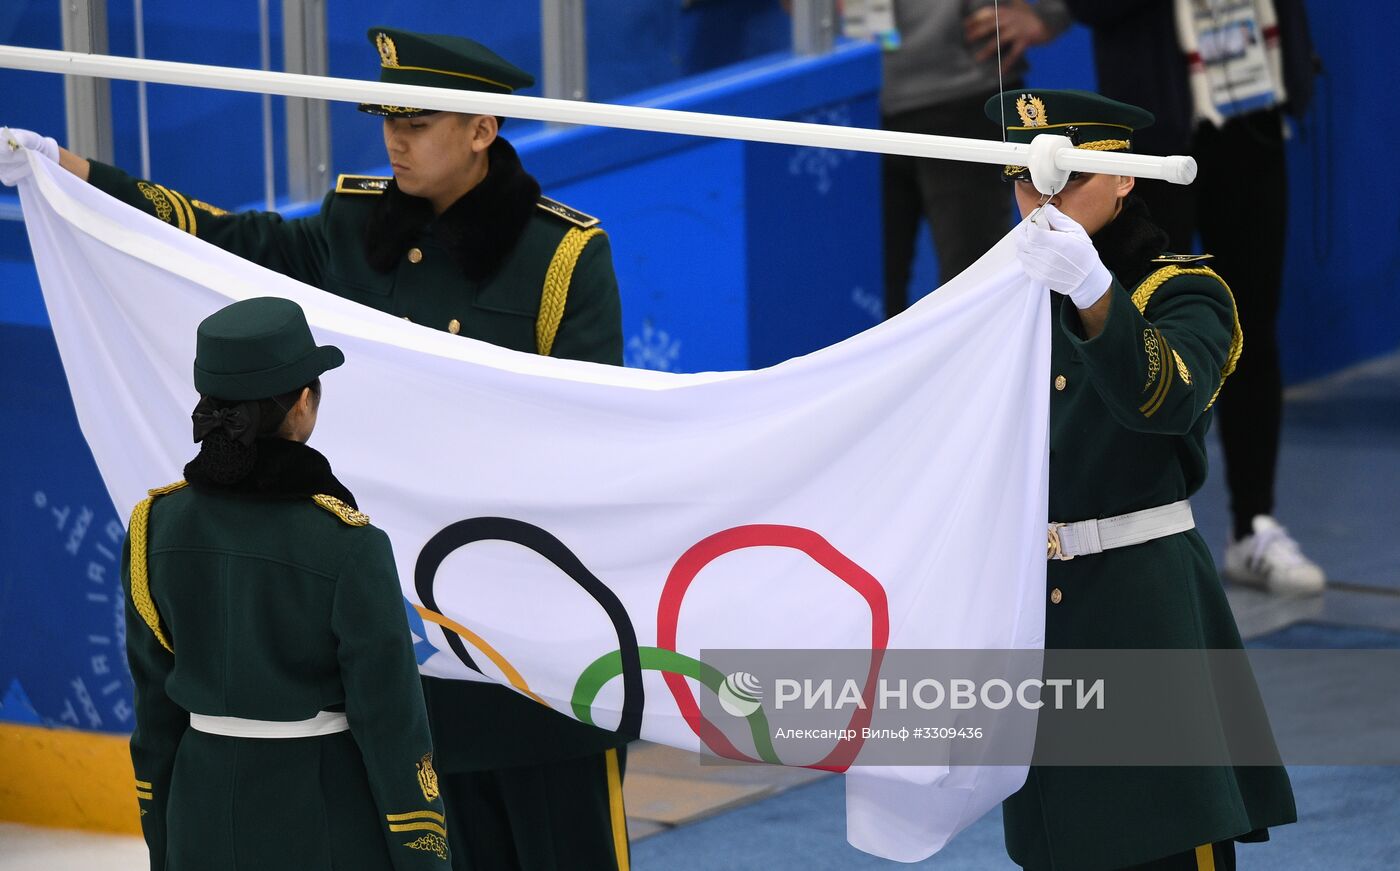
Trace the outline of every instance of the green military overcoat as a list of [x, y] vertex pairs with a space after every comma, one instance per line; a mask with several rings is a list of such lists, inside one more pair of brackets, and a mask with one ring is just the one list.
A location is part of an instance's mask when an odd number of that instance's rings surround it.
[[110, 195], [231, 252], [310, 285], [422, 325], [512, 349], [592, 362], [622, 363], [621, 308], [608, 239], [595, 219], [540, 195], [538, 183], [522, 169], [511, 145], [499, 138], [490, 148], [488, 176], [437, 218], [426, 200], [402, 194], [390, 178], [343, 176], [315, 215], [287, 221], [272, 211], [230, 213], [165, 186], [134, 178], [116, 167], [92, 161], [89, 182]]
[[[1077, 310], [1067, 296], [1053, 297], [1050, 433], [1050, 521], [1065, 523], [1114, 516], [1185, 500], [1203, 484], [1207, 471], [1205, 438], [1213, 402], [1241, 352], [1242, 342], [1233, 300], [1226, 283], [1198, 258], [1159, 257], [1166, 240], [1131, 196], [1118, 218], [1093, 238], [1101, 258], [1115, 275], [1107, 324], [1097, 337], [1085, 339]], [[1182, 852], [1210, 842], [1266, 837], [1265, 829], [1297, 819], [1289, 779], [1282, 767], [1032, 767], [1026, 785], [1003, 804], [1008, 854], [1025, 868], [1107, 871]], [[1242, 644], [1212, 557], [1195, 529], [1137, 545], [1048, 563], [1046, 649], [1238, 649]]]
[[[123, 556], [128, 655], [135, 689], [136, 726], [131, 741], [136, 793], [153, 871], [316, 871], [449, 868], [444, 810], [433, 765], [430, 734], [388, 537], [352, 507], [354, 498], [334, 478], [324, 457], [305, 445], [274, 438], [260, 440], [257, 467], [244, 483], [230, 487], [202, 480], [195, 461], [185, 470], [190, 481], [154, 490], [133, 512]], [[299, 721], [324, 711], [345, 711], [351, 730], [317, 737], [240, 739], [191, 728], [190, 713], [250, 720]]]

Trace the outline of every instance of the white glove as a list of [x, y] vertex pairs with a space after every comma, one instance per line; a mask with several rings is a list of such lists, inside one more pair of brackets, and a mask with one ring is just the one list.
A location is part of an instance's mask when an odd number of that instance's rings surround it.
[[1050, 289], [1069, 296], [1078, 308], [1087, 309], [1099, 301], [1112, 285], [1112, 275], [1102, 262], [1088, 235], [1079, 224], [1052, 205], [1046, 204], [1041, 211], [1049, 227], [1024, 220], [1017, 236], [1018, 256], [1027, 275]]
[[59, 161], [59, 147], [55, 140], [27, 130], [11, 128], [0, 128], [0, 181], [9, 186], [14, 186], [18, 180], [28, 174], [28, 162], [23, 150], [33, 150], [56, 163]]

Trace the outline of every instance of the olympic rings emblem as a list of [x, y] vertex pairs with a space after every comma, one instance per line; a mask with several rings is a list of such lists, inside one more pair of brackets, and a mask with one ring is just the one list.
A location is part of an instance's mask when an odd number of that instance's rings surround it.
[[[593, 726], [592, 704], [604, 685], [619, 675], [623, 680], [623, 705], [617, 733], [638, 738], [644, 704], [642, 670], [660, 671], [686, 723], [713, 753], [728, 758], [780, 764], [761, 707], [747, 718], [759, 760], [737, 749], [724, 733], [703, 715], [685, 679], [689, 676], [716, 693], [725, 679], [717, 669], [676, 650], [681, 602], [700, 571], [720, 556], [750, 547], [779, 547], [799, 550], [852, 588], [867, 601], [871, 614], [871, 659], [863, 694], [864, 706], [853, 713], [849, 729], [858, 736], [871, 720], [875, 687], [890, 635], [887, 593], [878, 580], [813, 531], [799, 527], [761, 524], [736, 527], [710, 535], [690, 548], [675, 563], [663, 587], [658, 604], [656, 647], [639, 647], [630, 617], [613, 591], [600, 580], [555, 536], [536, 526], [509, 518], [483, 517], [453, 523], [431, 538], [421, 551], [415, 569], [415, 587], [424, 607], [415, 606], [422, 616], [449, 631], [443, 632], [452, 651], [468, 667], [481, 672], [462, 640], [466, 639], [490, 658], [516, 688], [543, 704], [518, 671], [481, 637], [440, 613], [433, 588], [438, 570], [449, 555], [465, 545], [486, 540], [506, 540], [528, 548], [549, 560], [595, 599], [612, 621], [620, 648], [595, 660], [579, 675], [570, 704], [576, 719]], [[864, 741], [843, 738], [825, 758], [807, 767], [844, 771], [852, 764]]]

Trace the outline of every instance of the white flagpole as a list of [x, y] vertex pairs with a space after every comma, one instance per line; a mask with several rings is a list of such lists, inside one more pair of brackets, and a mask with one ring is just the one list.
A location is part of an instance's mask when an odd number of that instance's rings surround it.
[[1195, 160], [1184, 156], [1167, 157], [1082, 150], [1066, 147], [1046, 148], [1036, 160], [1030, 145], [960, 138], [608, 104], [478, 92], [141, 59], [0, 45], [0, 67], [37, 71], [359, 103], [371, 103], [656, 132], [996, 164], [1030, 165], [1033, 172], [1056, 170], [1118, 174], [1188, 184], [1195, 178]]

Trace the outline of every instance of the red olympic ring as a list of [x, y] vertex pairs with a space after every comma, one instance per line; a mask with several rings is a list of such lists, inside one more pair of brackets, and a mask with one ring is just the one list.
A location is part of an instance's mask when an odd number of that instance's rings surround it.
[[[680, 605], [691, 583], [705, 566], [724, 554], [752, 547], [784, 547], [799, 550], [846, 583], [866, 600], [871, 610], [871, 661], [863, 694], [864, 706], [853, 713], [849, 726], [858, 735], [860, 729], [869, 725], [872, 714], [876, 683], [888, 642], [889, 630], [888, 603], [884, 588], [878, 580], [813, 531], [793, 526], [757, 524], [737, 527], [716, 533], [698, 542], [681, 556], [671, 570], [660, 596], [657, 621], [658, 647], [676, 652]], [[717, 755], [727, 758], [757, 761], [736, 748], [718, 727], [704, 717], [683, 675], [668, 671], [662, 674], [682, 714], [696, 735]], [[807, 767], [842, 772], [850, 768], [864, 740], [842, 738], [828, 756]]]

